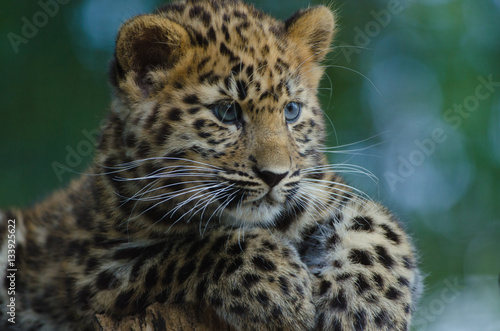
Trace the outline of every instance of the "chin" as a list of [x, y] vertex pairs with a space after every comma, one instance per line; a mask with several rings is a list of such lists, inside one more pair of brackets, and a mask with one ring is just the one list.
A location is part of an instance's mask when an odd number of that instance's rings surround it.
[[228, 217], [228, 223], [236, 227], [246, 227], [244, 226], [252, 227], [259, 226], [264, 227], [273, 226], [275, 220], [284, 210], [284, 206], [277, 204], [270, 204], [267, 202], [263, 201], [259, 203], [248, 203], [240, 205], [235, 208], [228, 208], [224, 211]]

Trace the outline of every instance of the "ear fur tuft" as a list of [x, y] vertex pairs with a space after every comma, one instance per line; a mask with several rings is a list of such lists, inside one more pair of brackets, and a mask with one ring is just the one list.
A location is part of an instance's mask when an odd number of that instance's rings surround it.
[[289, 37], [300, 43], [305, 44], [309, 47], [314, 61], [319, 62], [326, 56], [333, 38], [335, 26], [335, 19], [331, 10], [324, 6], [317, 6], [306, 10], [299, 11], [290, 17], [285, 23], [285, 27]]
[[178, 24], [168, 19], [158, 15], [142, 15], [133, 18], [124, 24], [119, 31], [116, 43], [115, 56], [121, 70], [125, 73], [132, 71], [143, 73], [149, 69], [160, 66], [167, 69], [173, 67], [185, 53], [189, 38], [188, 34], [184, 28]]

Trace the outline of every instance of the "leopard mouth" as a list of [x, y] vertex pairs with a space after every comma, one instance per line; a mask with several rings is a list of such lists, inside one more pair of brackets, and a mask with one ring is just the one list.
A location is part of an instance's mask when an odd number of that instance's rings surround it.
[[274, 187], [258, 195], [247, 200], [246, 203], [256, 207], [265, 206], [271, 206], [276, 207], [283, 204], [285, 200]]
[[243, 201], [237, 204], [230, 206], [227, 210], [227, 215], [230, 216], [230, 222], [234, 225], [240, 226], [251, 225], [271, 225], [279, 214], [280, 215], [284, 209], [283, 202], [277, 199], [275, 193], [273, 194], [272, 190], [268, 190], [268, 191], [253, 197], [247, 197], [246, 201]]
[[249, 202], [247, 203], [257, 208], [267, 206], [271, 206], [275, 207], [280, 205], [280, 203], [270, 196], [270, 194], [269, 193], [264, 196], [255, 200]]

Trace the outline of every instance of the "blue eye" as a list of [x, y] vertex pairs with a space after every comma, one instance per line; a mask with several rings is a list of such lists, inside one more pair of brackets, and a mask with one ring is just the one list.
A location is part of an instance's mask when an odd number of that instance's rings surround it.
[[232, 124], [238, 121], [241, 114], [241, 110], [240, 106], [236, 103], [227, 104], [227, 103], [216, 104], [216, 105], [212, 106], [212, 111], [215, 117], [225, 124]]
[[302, 105], [300, 103], [294, 102], [289, 102], [285, 107], [285, 112], [284, 110], [285, 116], [285, 120], [286, 118], [287, 123], [292, 123], [296, 122], [299, 118], [301, 114]]

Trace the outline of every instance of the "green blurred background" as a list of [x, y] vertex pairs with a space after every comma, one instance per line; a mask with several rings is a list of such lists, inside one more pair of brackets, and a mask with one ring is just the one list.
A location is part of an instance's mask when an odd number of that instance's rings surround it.
[[[339, 28], [320, 92], [323, 107], [336, 129], [330, 128], [329, 146], [356, 144], [335, 149], [331, 156], [332, 162], [357, 164], [374, 173], [380, 180], [375, 183], [363, 175], [349, 176], [350, 182], [386, 204], [403, 218], [421, 253], [421, 266], [426, 275], [425, 293], [414, 321], [414, 330], [500, 330], [500, 294], [498, 282], [500, 270], [500, 55], [500, 0], [449, 0], [339, 0], [330, 5], [337, 11]], [[92, 160], [93, 134], [109, 108], [110, 90], [107, 81], [107, 66], [112, 54], [114, 38], [119, 25], [130, 16], [151, 10], [162, 1], [121, 0], [4, 1], [0, 15], [0, 113], [0, 207], [31, 205], [78, 175]], [[255, 6], [283, 19], [300, 8], [326, 2], [301, 0], [273, 1], [254, 1]], [[43, 4], [58, 3], [57, 7]]]

